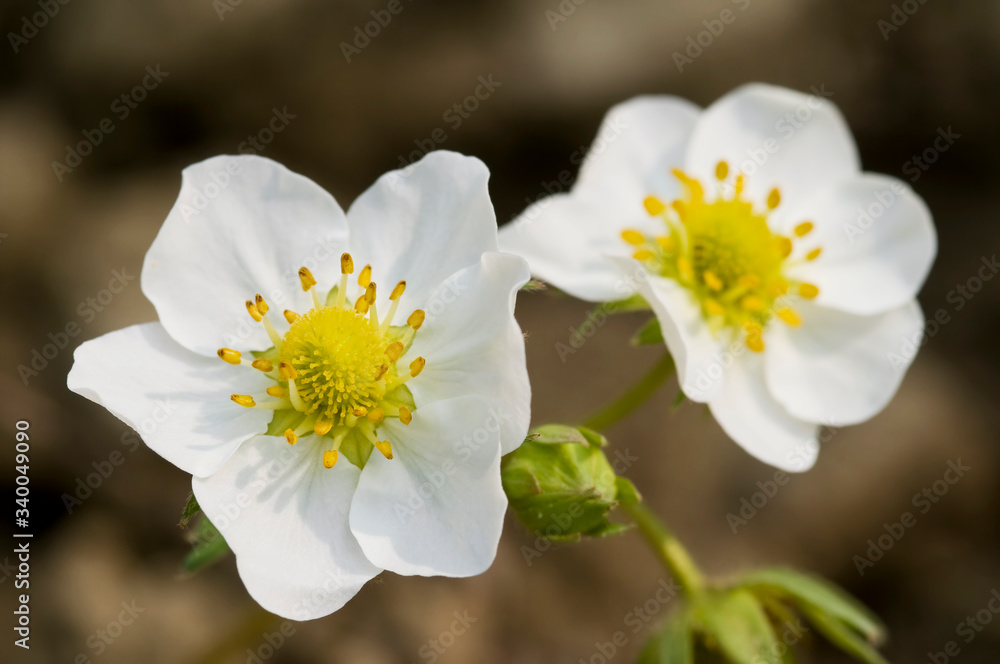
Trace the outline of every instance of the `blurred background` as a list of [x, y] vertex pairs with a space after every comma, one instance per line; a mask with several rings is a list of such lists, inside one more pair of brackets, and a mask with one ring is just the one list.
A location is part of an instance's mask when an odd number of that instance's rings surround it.
[[[177, 524], [190, 478], [148, 450], [113, 416], [65, 388], [73, 348], [82, 341], [156, 316], [134, 279], [116, 295], [106, 289], [117, 274], [138, 275], [146, 251], [177, 195], [182, 167], [215, 154], [256, 151], [314, 179], [346, 206], [381, 173], [410, 162], [433, 145], [477, 156], [490, 165], [497, 216], [504, 224], [542, 194], [564, 188], [609, 106], [643, 92], [680, 95], [704, 106], [740, 83], [759, 80], [805, 90], [823, 87], [845, 114], [858, 141], [864, 167], [908, 180], [934, 211], [941, 251], [920, 298], [927, 316], [944, 309], [950, 319], [929, 338], [892, 405], [869, 423], [830, 433], [815, 469], [770, 491], [774, 473], [730, 442], [703, 409], [690, 405], [668, 413], [677, 386], [672, 381], [631, 418], [608, 431], [615, 449], [636, 458], [627, 472], [710, 572], [726, 574], [750, 565], [792, 564], [829, 576], [859, 596], [888, 621], [892, 639], [884, 651], [892, 662], [925, 662], [955, 640], [962, 664], [998, 662], [1000, 626], [987, 607], [1000, 582], [996, 383], [1000, 376], [1000, 280], [982, 283], [971, 298], [955, 294], [1000, 247], [997, 107], [1000, 76], [1000, 3], [986, 0], [814, 1], [402, 0], [389, 15], [386, 0], [322, 3], [297, 0], [5, 0], [0, 12], [0, 303], [0, 413], [5, 439], [4, 495], [13, 496], [14, 422], [31, 421], [33, 631], [30, 654], [9, 646], [13, 661], [166, 664], [194, 662], [365, 663], [427, 662], [566, 663], [605, 661], [596, 646], [621, 629], [629, 639], [608, 661], [632, 661], [653, 622], [632, 633], [634, 607], [667, 611], [653, 599], [664, 574], [635, 534], [550, 549], [525, 561], [534, 539], [509, 519], [495, 565], [483, 576], [462, 580], [406, 578], [385, 574], [334, 616], [304, 624], [286, 624], [257, 610], [240, 583], [231, 557], [190, 579], [177, 572], [188, 547]], [[633, 313], [608, 320], [579, 351], [562, 360], [556, 350], [586, 318], [592, 306], [550, 292], [521, 296], [517, 314], [527, 337], [536, 421], [578, 421], [619, 395], [663, 353], [659, 348], [632, 349], [626, 342], [645, 317]], [[861, 576], [855, 559], [908, 510], [917, 523]], [[971, 468], [922, 513], [913, 506], [914, 495], [939, 488], [951, 461]], [[911, 160], [932, 148], [940, 131], [959, 136], [923, 170]], [[0, 586], [13, 605], [12, 555], [5, 544]], [[806, 662], [849, 661], [813, 640]], [[111, 460], [113, 469], [88, 493], [79, 487]], [[706, 33], [725, 9], [736, 17], [718, 34]], [[39, 360], [34, 354], [60, 339], [65, 347]], [[955, 628], [978, 612], [977, 626], [958, 635]], [[136, 617], [119, 625], [125, 603]]]

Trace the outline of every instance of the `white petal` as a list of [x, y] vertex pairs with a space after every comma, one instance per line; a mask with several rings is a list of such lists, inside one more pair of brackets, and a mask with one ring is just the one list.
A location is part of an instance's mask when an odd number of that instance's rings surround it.
[[350, 526], [369, 560], [385, 569], [405, 575], [464, 577], [479, 574], [490, 566], [495, 556], [507, 502], [501, 486], [499, 464], [499, 429], [496, 416], [484, 401], [475, 397], [464, 397], [419, 407], [409, 427], [393, 421], [384, 426], [384, 435], [393, 444], [395, 459], [389, 460], [374, 451], [363, 470], [351, 509]]
[[200, 506], [235, 554], [238, 571], [251, 596], [266, 610], [289, 619], [306, 620], [322, 617], [339, 609], [380, 571], [365, 558], [348, 525], [348, 512], [360, 471], [342, 458], [331, 470], [322, 467], [322, 443], [314, 436], [302, 439], [292, 448], [282, 437], [260, 436], [244, 444], [219, 472], [207, 478], [194, 478], [193, 490]]
[[627, 247], [620, 234], [628, 225], [614, 210], [601, 202], [587, 199], [580, 195], [558, 194], [534, 203], [517, 219], [500, 230], [500, 250], [522, 256], [528, 261], [532, 274], [577, 298], [597, 302], [620, 300], [630, 295], [619, 267], [606, 259], [605, 254], [617, 251], [626, 255]]
[[285, 308], [295, 309], [307, 301], [300, 287], [297, 272], [302, 265], [310, 268], [322, 287], [329, 289], [339, 277], [339, 256], [347, 242], [347, 225], [343, 212], [333, 197], [313, 182], [268, 159], [254, 156], [218, 156], [185, 168], [180, 194], [145, 258], [142, 274], [142, 290], [156, 308], [161, 322], [174, 339], [195, 352], [212, 356], [219, 346], [259, 350], [272, 346], [262, 326], [249, 318], [244, 302], [259, 292], [278, 313]]
[[196, 476], [204, 476], [215, 472], [245, 440], [265, 430], [274, 412], [241, 407], [230, 400], [232, 393], [260, 396], [273, 383], [261, 373], [248, 367], [230, 365], [217, 358], [210, 359], [187, 350], [171, 338], [160, 323], [148, 323], [119, 330], [82, 344], [74, 352], [74, 363], [67, 380], [69, 389], [103, 406], [138, 433], [150, 448], [181, 469]]
[[503, 454], [513, 451], [523, 442], [529, 428], [531, 395], [526, 366], [524, 337], [513, 313], [518, 290], [530, 277], [523, 259], [508, 254], [486, 253], [478, 263], [454, 274], [434, 292], [427, 304], [425, 321], [402, 362], [408, 362], [420, 355], [428, 361], [421, 374], [407, 383], [419, 409], [434, 402], [464, 395], [479, 395], [502, 416], [501, 445]]
[[830, 425], [848, 425], [865, 421], [883, 409], [895, 393], [915, 354], [905, 351], [919, 346], [923, 328], [923, 317], [918, 303], [914, 300], [900, 308], [872, 316], [858, 316], [804, 303], [798, 306], [803, 325], [795, 329], [776, 321], [765, 354], [767, 383], [772, 394], [794, 417]]
[[815, 303], [857, 314], [873, 314], [900, 307], [914, 298], [925, 280], [937, 251], [937, 239], [930, 212], [924, 202], [909, 186], [894, 178], [875, 174], [864, 174], [828, 188], [808, 200], [795, 211], [795, 219], [814, 221], [814, 231], [794, 244], [803, 251], [820, 246], [823, 252], [818, 259], [799, 265], [789, 271], [790, 276], [816, 284], [821, 291]]
[[700, 310], [689, 291], [673, 280], [647, 274], [639, 263], [630, 259], [616, 259], [623, 271], [631, 268], [640, 292], [652, 308], [658, 319], [667, 347], [674, 359], [681, 388], [689, 399], [698, 402], [708, 402], [721, 390], [725, 372], [724, 368], [732, 362], [732, 349], [727, 348], [723, 338], [713, 335], [706, 324]]
[[819, 449], [817, 438], [818, 425], [793, 417], [771, 396], [765, 383], [763, 357], [746, 349], [727, 370], [722, 390], [709, 403], [710, 410], [725, 432], [746, 451], [761, 461], [791, 473], [806, 471], [814, 465]]
[[797, 203], [818, 189], [855, 174], [861, 169], [856, 147], [845, 120], [834, 104], [819, 95], [808, 95], [791, 90], [763, 84], [747, 84], [732, 91], [707, 108], [696, 125], [688, 150], [686, 164], [689, 171], [706, 183], [714, 181], [715, 165], [721, 160], [727, 161], [731, 172], [742, 171], [746, 176], [746, 198], [762, 206], [771, 188], [779, 187], [783, 201], [776, 213], [780, 214], [783, 208]]
[[401, 280], [407, 280], [406, 304], [421, 305], [433, 289], [457, 270], [477, 262], [482, 253], [497, 250], [497, 224], [487, 185], [489, 176], [488, 168], [478, 159], [447, 151], [434, 151], [409, 167], [384, 174], [352, 204], [348, 212], [348, 221], [351, 231], [351, 251], [358, 267], [370, 262], [373, 270], [372, 277], [386, 292]]
[[670, 174], [671, 168], [682, 167], [690, 136], [702, 109], [687, 101], [673, 96], [639, 96], [612, 107], [606, 115], [585, 159], [573, 189], [574, 193], [586, 193], [594, 199], [602, 199], [622, 214], [644, 215], [643, 201], [648, 195], [657, 194], [669, 200], [677, 197], [677, 181]]

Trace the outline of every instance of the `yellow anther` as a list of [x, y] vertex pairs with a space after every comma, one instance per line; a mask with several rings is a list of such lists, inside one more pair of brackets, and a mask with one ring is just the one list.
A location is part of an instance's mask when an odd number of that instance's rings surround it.
[[326, 420], [318, 419], [314, 426], [314, 433], [321, 436], [329, 433], [333, 426], [333, 422]]
[[812, 261], [819, 257], [822, 251], [822, 248], [818, 247], [808, 252], [806, 256], [806, 261]]
[[786, 258], [791, 254], [792, 248], [792, 242], [789, 238], [782, 236], [777, 236], [775, 240], [778, 251], [782, 258]]
[[290, 428], [285, 430], [284, 435], [289, 445], [294, 445], [298, 440], [298, 435]]
[[745, 178], [742, 173], [737, 176], [735, 183], [735, 197], [739, 198], [745, 187]]
[[702, 276], [705, 283], [712, 291], [721, 291], [725, 285], [723, 283], [710, 269], [703, 272]]
[[656, 242], [660, 247], [669, 252], [674, 250], [676, 247], [676, 241], [673, 235], [665, 235], [656, 237]]
[[362, 270], [359, 275], [358, 281], [358, 285], [366, 289], [371, 280], [372, 269], [370, 264], [365, 266]]
[[679, 199], [672, 201], [671, 206], [677, 214], [681, 221], [684, 222], [688, 213], [688, 209], [685, 203]]
[[798, 292], [800, 296], [806, 299], [813, 299], [818, 296], [819, 290], [817, 286], [809, 283], [801, 283], [798, 288]]
[[409, 364], [410, 372], [411, 377], [415, 377], [419, 375], [425, 367], [426, 363], [426, 359], [422, 357], [418, 357]]
[[254, 320], [258, 322], [262, 321], [262, 315], [258, 310], [253, 300], [246, 300], [246, 307], [248, 312]]
[[720, 316], [724, 315], [725, 311], [723, 307], [715, 300], [711, 299], [707, 299], [704, 303], [704, 307], [706, 312], [711, 315]]
[[341, 257], [341, 270], [342, 274], [352, 274], [354, 270], [354, 265], [352, 256], [348, 253], [344, 252]]
[[401, 279], [397, 284], [392, 291], [389, 297], [390, 301], [394, 301], [401, 297], [405, 290], [406, 286], [406, 281]]
[[425, 321], [425, 312], [420, 309], [416, 309], [407, 319], [407, 325], [418, 331]]
[[740, 277], [737, 281], [738, 286], [748, 289], [753, 289], [760, 285], [760, 278], [754, 274], [747, 274]]
[[762, 311], [766, 308], [766, 304], [758, 297], [754, 295], [749, 295], [740, 300], [741, 307], [748, 311], [754, 312], [758, 312]]
[[729, 168], [727, 162], [723, 161], [719, 161], [716, 166], [715, 173], [717, 179], [721, 181], [725, 180], [727, 177], [729, 172]]
[[644, 207], [648, 214], [652, 216], [658, 216], [665, 210], [665, 206], [661, 200], [654, 196], [647, 196], [643, 202]]
[[360, 314], [363, 315], [367, 313], [370, 307], [370, 303], [366, 299], [365, 294], [362, 294], [355, 303], [354, 308], [355, 311]]
[[763, 352], [765, 345], [763, 340], [760, 334], [756, 334], [750, 333], [746, 338], [746, 346], [752, 351], [758, 353]]
[[263, 297], [258, 293], [255, 297], [255, 304], [256, 308], [261, 315], [262, 316], [268, 314], [269, 308], [266, 302]]
[[778, 188], [774, 188], [769, 192], [767, 199], [767, 207], [772, 210], [776, 208], [780, 205], [781, 200], [781, 196], [780, 192]]
[[311, 272], [307, 267], [303, 266], [298, 271], [298, 275], [300, 279], [301, 286], [303, 291], [307, 291], [318, 283]]
[[642, 261], [647, 261], [653, 259], [656, 255], [651, 251], [646, 249], [642, 249], [634, 252], [633, 257], [635, 260]]
[[393, 459], [393, 454], [392, 447], [388, 440], [383, 441], [377, 441], [375, 446], [381, 454], [382, 453], [385, 458], [389, 460]]
[[778, 281], [774, 282], [768, 287], [771, 293], [776, 296], [780, 296], [785, 295], [788, 291], [789, 286], [787, 282], [783, 280]]
[[287, 362], [283, 361], [279, 363], [279, 375], [282, 380], [295, 380], [297, 377], [297, 373], [293, 366]]
[[629, 244], [640, 246], [646, 243], [646, 240], [643, 234], [638, 231], [630, 229], [622, 230], [621, 236], [624, 241]]
[[783, 308], [777, 311], [777, 314], [779, 318], [792, 327], [798, 327], [802, 324], [802, 320], [799, 314], [790, 308]]
[[280, 398], [287, 396], [287, 390], [279, 386], [271, 386], [266, 389], [266, 393], [271, 396], [275, 397]]
[[334, 467], [338, 461], [339, 453], [337, 450], [327, 450], [323, 452], [322, 462], [325, 468], [329, 469]]
[[377, 381], [381, 379], [387, 372], [390, 367], [386, 364], [381, 364], [373, 380]]
[[241, 353], [235, 350], [226, 348], [220, 348], [217, 352], [219, 357], [224, 361], [235, 366], [241, 364]]
[[272, 371], [274, 367], [272, 361], [268, 359], [264, 358], [257, 358], [252, 363], [253, 368], [266, 373]]
[[356, 417], [364, 417], [368, 412], [366, 407], [362, 406], [357, 406], [351, 413]]
[[369, 421], [376, 424], [380, 422], [384, 419], [384, 411], [380, 408], [376, 407], [367, 412], [366, 416]]
[[377, 286], [375, 282], [371, 282], [367, 285], [364, 297], [365, 301], [367, 302], [369, 306], [375, 303], [376, 297]]
[[389, 344], [386, 348], [385, 353], [389, 358], [390, 362], [394, 363], [399, 359], [403, 352], [404, 348], [403, 343], [399, 341], [396, 341]]
[[689, 259], [685, 256], [679, 256], [677, 259], [677, 267], [681, 276], [689, 280], [694, 276], [693, 268]]
[[240, 405], [248, 408], [252, 408], [256, 405], [254, 399], [249, 395], [232, 394], [231, 397], [232, 401]]
[[813, 223], [809, 221], [805, 221], [795, 226], [794, 230], [794, 234], [799, 237], [803, 237], [812, 231], [814, 227]]
[[284, 317], [289, 324], [294, 324], [301, 316], [297, 313], [293, 311], [286, 309], [283, 313]]
[[412, 418], [412, 413], [408, 408], [404, 406], [399, 406], [399, 419], [402, 424], [407, 425], [411, 424]]

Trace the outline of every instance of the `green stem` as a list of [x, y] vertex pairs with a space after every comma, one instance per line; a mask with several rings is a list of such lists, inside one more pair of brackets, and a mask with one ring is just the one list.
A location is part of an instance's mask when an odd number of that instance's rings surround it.
[[670, 530], [643, 502], [629, 505], [622, 503], [621, 508], [629, 515], [665, 567], [676, 579], [688, 596], [696, 595], [704, 588], [705, 582], [704, 577], [685, 548]]
[[673, 372], [674, 366], [672, 357], [667, 354], [644, 376], [638, 382], [616, 401], [587, 420], [583, 425], [598, 432], [623, 418], [647, 399], [664, 381]]

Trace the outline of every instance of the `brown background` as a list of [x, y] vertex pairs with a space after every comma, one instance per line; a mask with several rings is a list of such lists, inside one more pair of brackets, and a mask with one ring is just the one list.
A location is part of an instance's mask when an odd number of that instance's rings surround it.
[[[627, 473], [680, 533], [707, 570], [724, 575], [747, 565], [790, 563], [828, 575], [858, 594], [887, 620], [893, 637], [885, 652], [895, 662], [923, 662], [955, 637], [956, 623], [986, 607], [992, 589], [1000, 587], [996, 433], [1000, 283], [989, 282], [958, 312], [947, 295], [998, 250], [997, 82], [1000, 71], [1000, 5], [985, 0], [909, 2], [918, 11], [886, 39], [877, 24], [893, 14], [891, 3], [757, 0], [702, 2], [585, 1], [553, 30], [545, 13], [559, 2], [412, 1], [348, 64], [339, 47], [386, 2], [244, 1], [219, 17], [211, 0], [77, 0], [66, 5], [15, 54], [7, 36], [0, 48], [0, 244], [0, 420], [9, 441], [18, 418], [32, 422], [33, 648], [13, 661], [72, 662], [79, 653], [105, 663], [245, 662], [281, 624], [258, 620], [230, 559], [191, 579], [180, 579], [176, 570], [187, 546], [175, 524], [190, 483], [185, 475], [141, 446], [134, 452], [120, 442], [126, 428], [104, 410], [65, 390], [72, 349], [65, 349], [25, 386], [16, 370], [71, 321], [83, 328], [72, 344], [155, 316], [135, 281], [89, 322], [77, 308], [106, 285], [115, 269], [138, 275], [143, 256], [177, 194], [181, 168], [211, 155], [233, 152], [283, 107], [296, 117], [262, 152], [321, 183], [345, 205], [440, 126], [448, 137], [442, 146], [481, 157], [492, 169], [491, 187], [500, 221], [509, 220], [565, 170], [576, 173], [570, 156], [591, 140], [607, 107], [639, 93], [672, 93], [705, 105], [743, 81], [762, 80], [803, 90], [824, 84], [851, 122], [866, 168], [903, 177], [904, 162], [931, 145], [939, 128], [950, 127], [962, 137], [913, 185], [934, 210], [941, 252], [920, 299], [928, 315], [943, 307], [952, 318], [925, 346], [890, 408], [870, 422], [835, 433], [812, 472], [794, 478], [736, 535], [725, 520], [775, 472], [745, 455], [697, 406], [666, 412], [677, 386], [665, 388], [633, 418], [610, 431], [614, 446], [640, 458]], [[387, 574], [332, 617], [299, 626], [266, 662], [427, 662], [420, 649], [449, 629], [455, 611], [477, 619], [438, 662], [591, 662], [597, 643], [623, 629], [630, 642], [612, 661], [630, 661], [642, 642], [624, 622], [631, 608], [652, 598], [663, 573], [635, 535], [552, 549], [527, 567], [519, 548], [533, 541], [511, 521], [492, 570], [468, 580], [403, 578]], [[518, 315], [527, 333], [536, 422], [580, 419], [619, 393], [663, 351], [631, 349], [626, 342], [642, 316], [616, 316], [563, 364], [555, 350], [586, 317], [589, 305], [549, 293], [522, 297]], [[973, 467], [863, 578], [851, 559], [908, 510], [913, 495], [943, 476], [950, 459]], [[51, 165], [107, 116], [116, 127], [76, 169], [58, 182]], [[117, 449], [126, 461], [70, 515], [60, 497]], [[681, 73], [671, 57], [729, 7], [737, 18]], [[170, 75], [125, 119], [118, 120], [109, 106], [157, 64]], [[87, 641], [133, 599], [144, 612], [99, 656]], [[502, 85], [456, 129], [442, 116], [489, 75]], [[962, 664], [997, 662], [1000, 629], [996, 621], [961, 650]], [[0, 10], [3, 33], [22, 30], [22, 18], [40, 10], [33, 1], [7, 1]], [[810, 662], [847, 660], [816, 644]], [[198, 660], [228, 638], [230, 658]], [[13, 496], [13, 470], [4, 469], [4, 496]], [[13, 580], [7, 575], [0, 584], [10, 598]]]

